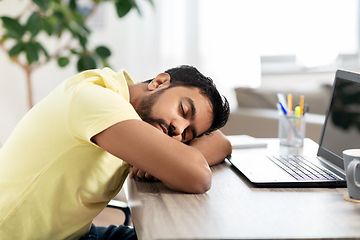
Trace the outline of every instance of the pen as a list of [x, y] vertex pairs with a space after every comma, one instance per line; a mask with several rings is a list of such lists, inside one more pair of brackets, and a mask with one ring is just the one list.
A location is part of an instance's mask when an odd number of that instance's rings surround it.
[[304, 111], [304, 97], [302, 94], [300, 97], [300, 113], [302, 116], [305, 112]]
[[283, 106], [287, 113], [288, 110], [286, 109], [287, 105], [285, 97], [286, 96], [282, 93], [277, 93], [278, 102], [280, 102]]
[[302, 114], [301, 113], [301, 109], [300, 111], [301, 107], [300, 106], [296, 106], [294, 112], [295, 112], [295, 116], [301, 116]]
[[288, 94], [287, 98], [288, 104], [288, 115], [291, 116], [292, 114], [292, 94]]
[[285, 116], [286, 114], [287, 116], [287, 111], [286, 110], [281, 102], [279, 102], [279, 105], [281, 109]]

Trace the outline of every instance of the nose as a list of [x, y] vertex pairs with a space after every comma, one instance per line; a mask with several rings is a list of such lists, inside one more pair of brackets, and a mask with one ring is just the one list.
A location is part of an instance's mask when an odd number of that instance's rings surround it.
[[188, 126], [189, 126], [189, 122], [185, 119], [178, 119], [180, 120], [176, 120], [172, 121], [171, 125], [172, 129], [172, 135], [171, 137], [178, 141], [180, 141], [180, 143], [183, 139], [184, 141], [183, 137], [183, 133]]

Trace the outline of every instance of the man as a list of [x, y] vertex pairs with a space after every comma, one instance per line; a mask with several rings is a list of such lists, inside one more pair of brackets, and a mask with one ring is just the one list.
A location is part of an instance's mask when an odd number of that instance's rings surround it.
[[225, 124], [229, 115], [229, 107], [226, 99], [221, 97], [210, 78], [205, 77], [195, 67], [181, 66], [159, 74], [153, 80], [135, 84], [125, 70], [116, 73], [109, 69], [85, 71], [65, 81], [26, 114], [0, 151], [0, 239], [80, 239], [111, 239], [119, 236], [128, 239], [136, 238], [133, 230], [123, 226], [104, 228], [97, 228], [91, 225], [92, 220], [120, 190], [129, 172], [131, 178], [138, 177], [156, 178], [172, 189], [192, 193], [204, 193], [211, 187], [211, 172], [209, 166], [220, 162], [231, 153], [231, 146], [228, 140], [217, 130]]

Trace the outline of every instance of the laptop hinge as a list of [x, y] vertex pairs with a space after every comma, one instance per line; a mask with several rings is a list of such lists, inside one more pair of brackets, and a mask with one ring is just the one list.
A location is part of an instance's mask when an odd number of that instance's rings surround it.
[[329, 166], [339, 172], [345, 175], [345, 171], [341, 168], [325, 159], [320, 156], [317, 156], [317, 159], [321, 161], [323, 163]]

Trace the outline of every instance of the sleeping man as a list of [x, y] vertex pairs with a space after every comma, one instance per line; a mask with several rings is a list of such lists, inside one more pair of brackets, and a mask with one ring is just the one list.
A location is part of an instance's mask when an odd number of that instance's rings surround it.
[[229, 116], [229, 106], [227, 100], [219, 94], [212, 80], [201, 73], [194, 67], [186, 65], [170, 69], [150, 80], [135, 84], [126, 70], [115, 72], [108, 68], [85, 71], [67, 79], [45, 98], [37, 104], [24, 116], [0, 151], [0, 239], [137, 239], [134, 229], [124, 226], [95, 227], [91, 222], [106, 206], [109, 201], [119, 192], [127, 176], [134, 177], [156, 178], [173, 190], [190, 193], [205, 193], [211, 186], [211, 171], [209, 167], [222, 161], [232, 152], [231, 144], [218, 129], [225, 125]]

